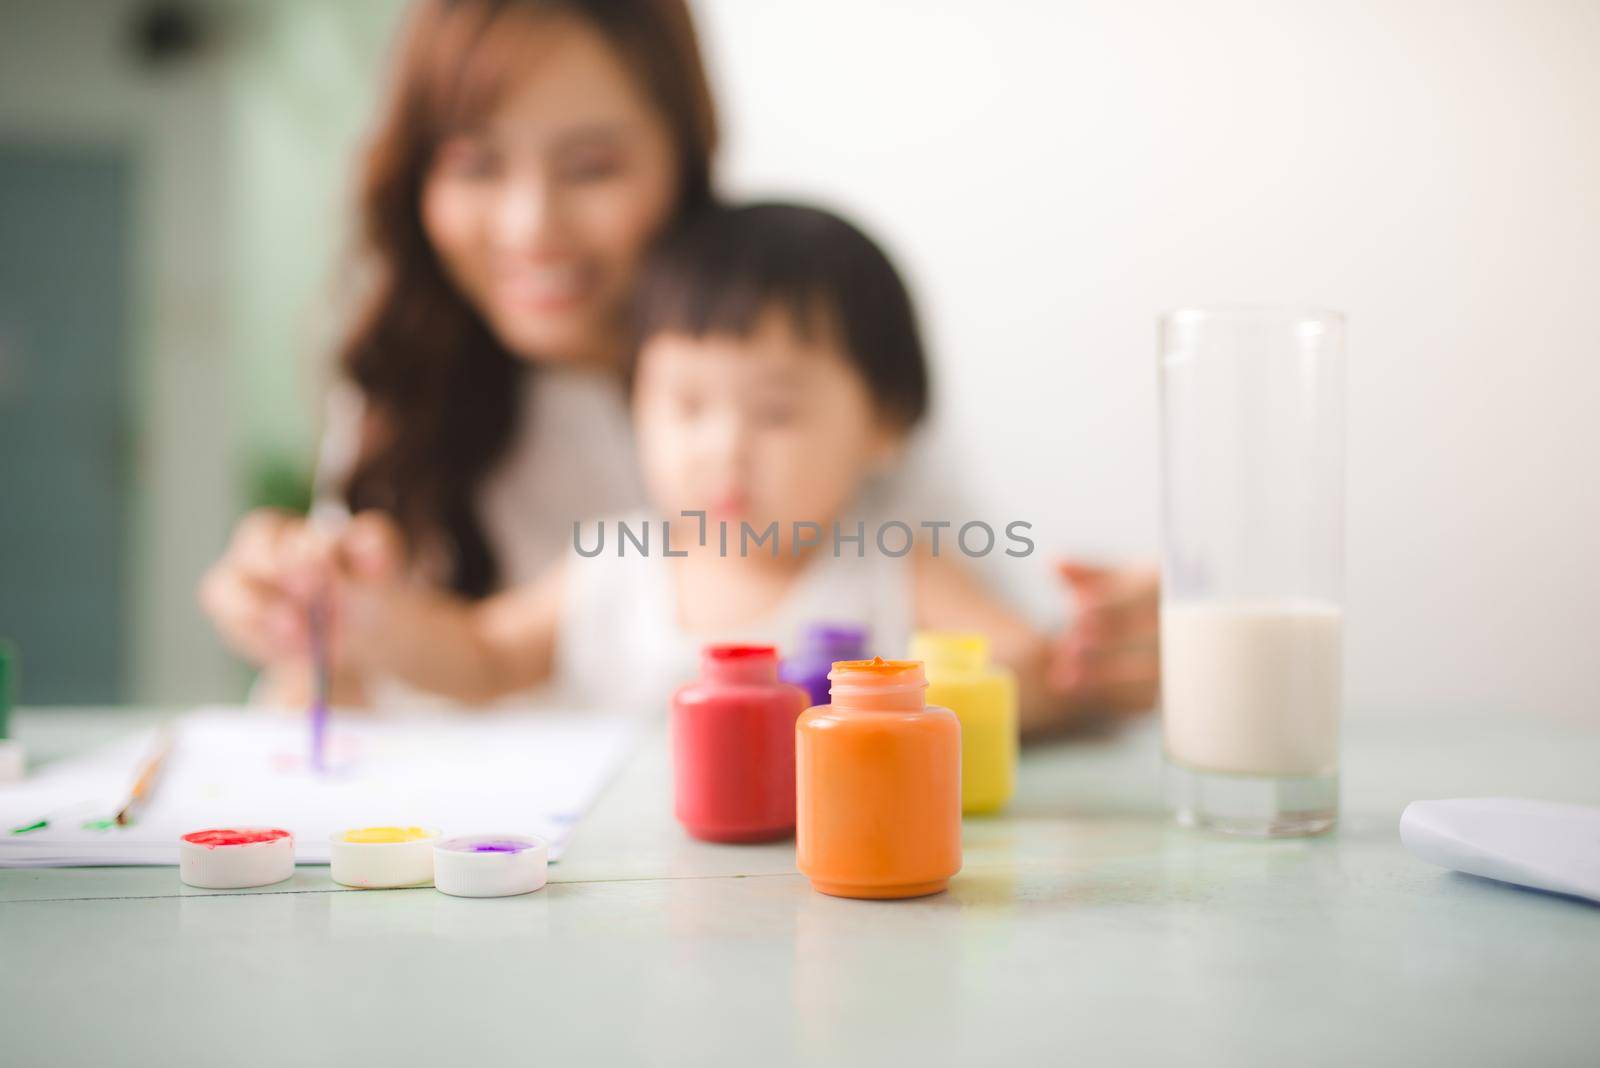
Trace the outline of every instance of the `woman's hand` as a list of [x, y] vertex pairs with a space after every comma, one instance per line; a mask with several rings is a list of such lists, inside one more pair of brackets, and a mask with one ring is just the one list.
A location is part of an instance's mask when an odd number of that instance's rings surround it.
[[301, 592], [310, 582], [304, 573], [322, 554], [315, 534], [305, 518], [264, 508], [250, 513], [239, 522], [225, 554], [203, 575], [198, 592], [199, 602], [228, 646], [250, 662], [264, 667], [305, 656], [307, 640], [307, 601]]
[[1051, 653], [1048, 684], [1070, 704], [1085, 711], [1126, 715], [1154, 709], [1159, 696], [1159, 571], [1152, 567], [1102, 567], [1069, 560], [1057, 564], [1077, 607], [1074, 623], [1057, 641]]
[[271, 510], [257, 510], [242, 519], [224, 556], [204, 575], [199, 587], [199, 602], [229, 646], [252, 663], [264, 668], [303, 663], [308, 657], [310, 608], [320, 597], [328, 614], [329, 635], [335, 659], [348, 668], [348, 653], [357, 652], [378, 621], [377, 603], [382, 594], [399, 580], [405, 565], [404, 540], [394, 522], [382, 513], [366, 512], [333, 530], [312, 524], [302, 517]]

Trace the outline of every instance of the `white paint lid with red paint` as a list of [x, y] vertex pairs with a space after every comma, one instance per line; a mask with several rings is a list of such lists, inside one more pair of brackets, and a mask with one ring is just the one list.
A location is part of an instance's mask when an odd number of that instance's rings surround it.
[[235, 889], [268, 885], [286, 880], [294, 874], [294, 844], [290, 831], [274, 828], [220, 828], [193, 832], [180, 837], [179, 875], [182, 881], [191, 886], [209, 889]]

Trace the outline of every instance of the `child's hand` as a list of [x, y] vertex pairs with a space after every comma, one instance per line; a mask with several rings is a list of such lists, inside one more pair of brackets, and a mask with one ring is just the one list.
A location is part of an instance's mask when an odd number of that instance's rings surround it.
[[1076, 619], [1052, 648], [1047, 683], [1073, 705], [1088, 710], [1125, 714], [1147, 711], [1155, 707], [1159, 694], [1159, 571], [1149, 567], [1102, 568], [1071, 560], [1058, 563], [1058, 569], [1077, 605]]

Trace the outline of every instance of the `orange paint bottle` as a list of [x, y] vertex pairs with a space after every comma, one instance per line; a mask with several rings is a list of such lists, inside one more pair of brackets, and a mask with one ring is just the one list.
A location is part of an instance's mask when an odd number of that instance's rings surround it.
[[950, 709], [925, 705], [926, 680], [921, 662], [875, 660], [836, 662], [830, 674], [832, 703], [804, 711], [796, 725], [797, 797], [797, 863], [816, 890], [829, 895], [856, 898], [906, 898], [941, 892], [961, 866], [961, 742], [959, 721]]

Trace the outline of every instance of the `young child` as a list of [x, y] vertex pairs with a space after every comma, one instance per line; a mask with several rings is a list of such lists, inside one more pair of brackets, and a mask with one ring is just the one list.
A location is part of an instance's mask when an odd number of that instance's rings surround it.
[[1048, 683], [1052, 642], [989, 594], [962, 563], [954, 526], [942, 528], [937, 554], [923, 515], [889, 514], [871, 484], [895, 468], [902, 447], [929, 404], [929, 374], [908, 291], [883, 253], [851, 224], [821, 210], [779, 203], [713, 210], [668, 237], [645, 268], [637, 302], [636, 364], [631, 370], [633, 415], [645, 484], [657, 513], [577, 524], [575, 553], [536, 583], [473, 604], [397, 581], [395, 567], [369, 566], [339, 584], [341, 635], [350, 657], [417, 687], [477, 703], [551, 682], [564, 700], [611, 708], [661, 708], [674, 688], [696, 673], [699, 648], [711, 641], [767, 642], [790, 648], [800, 627], [817, 620], [865, 622], [875, 651], [904, 656], [912, 628], [976, 630], [989, 635], [994, 655], [1020, 675], [1025, 731], [1071, 715]]

